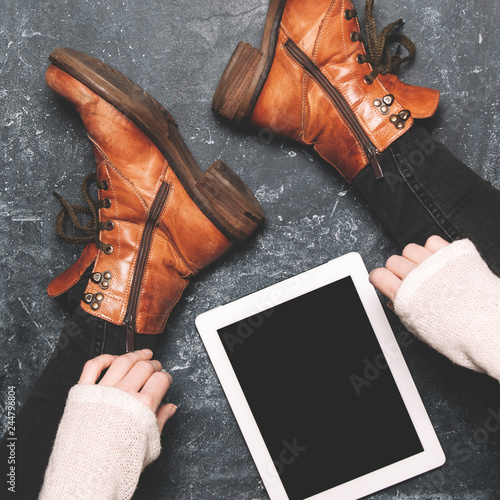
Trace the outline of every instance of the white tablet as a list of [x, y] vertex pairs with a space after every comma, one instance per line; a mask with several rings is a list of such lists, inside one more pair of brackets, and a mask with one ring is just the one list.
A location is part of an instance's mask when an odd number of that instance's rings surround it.
[[359, 254], [352, 253], [198, 316], [196, 324], [271, 500], [340, 499], [357, 499], [442, 465], [446, 459], [375, 291], [368, 279], [368, 273]]

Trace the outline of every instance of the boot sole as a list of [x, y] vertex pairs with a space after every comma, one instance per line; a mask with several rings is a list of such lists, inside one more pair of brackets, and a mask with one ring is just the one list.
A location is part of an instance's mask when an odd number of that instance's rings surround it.
[[264, 85], [272, 65], [278, 37], [278, 30], [287, 0], [271, 0], [267, 15], [261, 47], [257, 49], [248, 43], [240, 41], [226, 67], [214, 95], [212, 102], [212, 110], [223, 117], [238, 124], [246, 121], [250, 116]]
[[119, 110], [131, 120], [150, 138], [166, 159], [189, 195], [203, 213], [227, 238], [234, 242], [243, 242], [263, 223], [265, 218], [261, 206], [251, 191], [238, 176], [220, 160], [213, 163], [204, 174], [200, 168], [179, 133], [176, 122], [167, 110], [151, 96], [127, 77], [108, 65], [93, 57], [69, 48], [57, 48], [50, 54], [49, 59], [52, 63], [78, 80]]

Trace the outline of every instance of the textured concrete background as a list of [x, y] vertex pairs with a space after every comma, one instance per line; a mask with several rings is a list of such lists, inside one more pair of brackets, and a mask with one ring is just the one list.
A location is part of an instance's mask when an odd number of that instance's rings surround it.
[[[382, 264], [397, 249], [351, 188], [306, 148], [276, 139], [270, 146], [219, 121], [210, 111], [210, 101], [220, 76], [239, 39], [259, 45], [267, 7], [267, 0], [118, 1], [60, 0], [1, 0], [0, 39], [0, 118], [1, 148], [0, 253], [1, 297], [0, 376], [3, 406], [7, 385], [17, 385], [19, 405], [24, 401], [54, 346], [66, 314], [45, 293], [46, 284], [76, 258], [80, 249], [57, 241], [52, 224], [59, 207], [51, 192], [55, 189], [74, 201], [79, 200], [81, 180], [95, 167], [90, 145], [76, 113], [44, 85], [48, 54], [57, 46], [67, 46], [89, 53], [115, 66], [153, 95], [172, 112], [189, 147], [204, 170], [218, 157], [226, 161], [253, 189], [268, 215], [267, 226], [250, 242], [218, 262], [194, 281], [171, 316], [167, 336], [156, 354], [176, 379], [169, 396], [180, 408], [164, 434], [164, 451], [160, 459], [144, 473], [135, 499], [264, 499], [268, 498], [195, 328], [194, 318], [198, 314], [351, 251], [360, 251], [369, 269]], [[430, 125], [439, 137], [476, 171], [500, 188], [499, 143], [500, 120], [498, 116], [500, 71], [497, 34], [500, 21], [500, 3], [483, 0], [377, 0], [376, 15], [382, 26], [400, 16], [408, 22], [404, 32], [414, 39], [419, 50], [417, 60], [402, 72], [405, 82], [433, 86], [443, 91], [440, 109]], [[426, 474], [373, 496], [377, 499], [491, 500], [500, 498], [500, 433], [485, 430], [489, 410], [500, 411], [498, 384], [484, 376], [452, 366], [450, 362], [416, 340], [402, 349], [449, 460], [439, 473]], [[396, 317], [387, 312], [396, 333], [404, 331]], [[298, 395], [297, 404], [307, 401], [307, 395]]]

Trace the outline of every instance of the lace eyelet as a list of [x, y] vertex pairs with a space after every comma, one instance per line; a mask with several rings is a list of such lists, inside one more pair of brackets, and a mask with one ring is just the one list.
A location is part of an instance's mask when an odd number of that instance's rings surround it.
[[402, 110], [401, 112], [400, 110], [399, 116], [401, 120], [406, 121], [410, 118], [411, 114], [412, 113], [408, 110]]
[[113, 253], [114, 249], [112, 245], [106, 245], [103, 250], [105, 254], [109, 255]]
[[374, 78], [370, 75], [366, 75], [364, 78], [364, 80], [365, 84], [370, 85], [372, 85], [374, 81]]
[[105, 230], [110, 231], [114, 229], [114, 222], [112, 221], [106, 221], [105, 224]]
[[105, 191], [109, 189], [109, 185], [107, 181], [105, 180], [104, 180], [100, 182], [100, 189]]
[[360, 41], [360, 34], [357, 32], [352, 32], [350, 35], [350, 39], [352, 42], [356, 42]]
[[103, 200], [103, 207], [107, 209], [111, 207], [111, 201], [107, 198]]
[[363, 64], [367, 62], [364, 54], [358, 54], [356, 57], [356, 62], [357, 60], [358, 64]]
[[344, 14], [346, 20], [350, 21], [352, 19], [356, 17], [357, 17], [357, 13], [356, 9], [351, 9], [353, 10], [347, 9]]

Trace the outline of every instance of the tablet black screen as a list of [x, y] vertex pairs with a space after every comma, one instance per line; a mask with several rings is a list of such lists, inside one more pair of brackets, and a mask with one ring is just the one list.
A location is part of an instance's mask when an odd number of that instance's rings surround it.
[[303, 499], [424, 451], [382, 352], [351, 278], [348, 277], [217, 331], [220, 337], [288, 495], [291, 500]]

